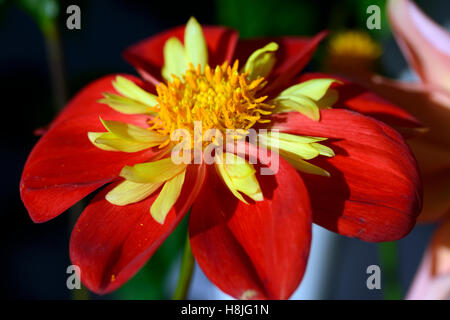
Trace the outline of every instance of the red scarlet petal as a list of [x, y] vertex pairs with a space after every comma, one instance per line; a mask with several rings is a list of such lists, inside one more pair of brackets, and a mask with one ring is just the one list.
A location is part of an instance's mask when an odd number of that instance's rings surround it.
[[124, 115], [117, 112], [106, 105], [96, 102], [102, 97], [101, 92], [115, 92], [111, 84], [115, 76], [108, 76], [96, 81], [89, 85], [73, 98], [50, 126], [49, 130], [41, 138], [33, 149], [25, 165], [20, 184], [21, 197], [34, 222], [43, 222], [53, 218], [67, 209], [94, 190], [117, 177], [124, 165], [130, 165], [147, 160], [155, 154], [155, 150], [149, 150], [136, 153], [110, 152], [101, 150], [92, 145], [87, 136], [88, 131], [106, 131], [99, 120], [99, 116], [106, 120], [117, 120], [138, 125], [145, 126], [147, 117]]
[[404, 140], [396, 131], [381, 122], [348, 110], [333, 109], [321, 111], [321, 120], [317, 123], [297, 113], [281, 114], [273, 117], [273, 127], [288, 133], [329, 138], [326, 143], [334, 150], [336, 156], [331, 158], [319, 157], [312, 162], [331, 173], [330, 178], [306, 174], [302, 174], [311, 197], [314, 222], [328, 229], [350, 237], [355, 237], [368, 241], [390, 241], [402, 238], [411, 230], [421, 209], [422, 189], [416, 162]]
[[[123, 55], [126, 60], [138, 69], [142, 76], [151, 82], [155, 84], [162, 81], [161, 74], [161, 69], [164, 64], [163, 50], [165, 42], [171, 37], [175, 37], [183, 42], [185, 26], [180, 26], [155, 35], [136, 44], [126, 49]], [[203, 32], [207, 43], [209, 58], [208, 64], [213, 67], [227, 61], [230, 63], [234, 52], [238, 37], [237, 32], [227, 28], [215, 26], [202, 26]]]
[[442, 218], [445, 214], [450, 212], [450, 150], [439, 148], [430, 143], [426, 143], [423, 139], [414, 139], [409, 143], [417, 159], [421, 171], [424, 189], [424, 200], [423, 209], [418, 219], [419, 222], [426, 222], [428, 223], [437, 221]]
[[113, 188], [115, 184], [110, 185], [100, 192], [87, 207], [78, 220], [72, 233], [70, 245], [70, 255], [73, 264], [79, 266], [81, 270], [81, 280], [89, 289], [99, 294], [111, 292], [121, 286], [139, 270], [174, 229], [186, 214], [196, 197], [202, 185], [205, 175], [205, 167], [192, 165], [188, 167], [186, 178], [180, 196], [175, 205], [170, 211], [162, 225], [155, 221], [150, 214], [150, 207], [156, 198], [157, 193], [140, 202], [124, 206], [116, 206], [109, 203], [105, 198], [106, 193]]
[[364, 85], [377, 94], [393, 102], [420, 120], [426, 128], [426, 132], [407, 141], [419, 164], [424, 185], [424, 204], [422, 212], [419, 217], [419, 221], [433, 221], [447, 212], [450, 208], [450, 188], [448, 188], [450, 171], [450, 131], [448, 127], [450, 120], [450, 94], [438, 91], [425, 84], [419, 83], [409, 83], [397, 81], [376, 75], [364, 79]]
[[321, 40], [326, 36], [326, 32], [322, 32], [313, 37], [282, 37], [274, 38], [246, 39], [240, 40], [236, 49], [235, 59], [239, 59], [241, 65], [245, 64], [249, 56], [256, 50], [273, 41], [279, 45], [276, 55], [277, 61], [271, 73], [267, 78], [268, 84], [264, 91], [266, 94], [273, 95], [288, 85], [295, 76], [304, 68], [311, 58]]
[[302, 180], [285, 160], [280, 159], [278, 174], [261, 176], [257, 167], [259, 181], [265, 200], [260, 202], [252, 202], [248, 205], [237, 200], [219, 179], [212, 167], [204, 186], [192, 209], [189, 224], [189, 233], [193, 252], [201, 268], [211, 281], [226, 293], [240, 299], [287, 299], [297, 287], [303, 277], [308, 257], [311, 238], [311, 213], [308, 195]]
[[54, 126], [59, 122], [77, 117], [87, 116], [91, 119], [99, 119], [100, 115], [104, 120], [115, 120], [122, 121], [145, 127], [148, 126], [146, 122], [148, 118], [147, 116], [122, 114], [114, 110], [107, 105], [102, 103], [98, 103], [97, 101], [104, 98], [102, 94], [104, 92], [119, 94], [113, 87], [112, 82], [118, 76], [124, 77], [132, 81], [145, 89], [149, 89], [143, 81], [135, 76], [123, 74], [107, 75], [92, 82], [79, 91], [67, 104], [61, 112], [57, 116], [51, 124], [50, 128]]
[[394, 127], [403, 133], [412, 133], [411, 130], [406, 130], [406, 128], [422, 128], [422, 124], [412, 115], [402, 108], [372, 92], [360, 85], [349, 81], [343, 77], [330, 74], [318, 73], [307, 73], [300, 76], [296, 82], [301, 82], [313, 79], [322, 78], [331, 78], [339, 80], [344, 84], [334, 83], [331, 88], [337, 90], [340, 98], [332, 108], [342, 108], [349, 109], [374, 118]]

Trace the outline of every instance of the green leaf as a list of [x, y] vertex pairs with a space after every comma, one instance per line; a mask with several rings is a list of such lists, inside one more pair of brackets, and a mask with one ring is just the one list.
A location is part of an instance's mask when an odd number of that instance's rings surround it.
[[[306, 2], [295, 0], [283, 0], [266, 2], [262, 5], [260, 0], [216, 0], [216, 15], [218, 20], [218, 24], [226, 25], [238, 30], [242, 38], [252, 37], [291, 35], [306, 35], [316, 33], [321, 19], [317, 19], [319, 7], [315, 6], [313, 2]], [[247, 14], [251, 11], [251, 15]]]

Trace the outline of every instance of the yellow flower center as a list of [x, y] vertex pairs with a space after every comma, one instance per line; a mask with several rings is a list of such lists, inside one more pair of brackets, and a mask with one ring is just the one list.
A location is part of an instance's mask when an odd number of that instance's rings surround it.
[[157, 116], [150, 121], [150, 130], [155, 131], [162, 135], [170, 135], [175, 129], [187, 129], [193, 135], [195, 121], [201, 121], [203, 132], [209, 129], [216, 129], [225, 134], [227, 129], [245, 131], [258, 123], [265, 123], [271, 121], [264, 117], [270, 115], [272, 109], [276, 107], [264, 102], [268, 96], [257, 96], [266, 83], [262, 77], [252, 81], [248, 80], [247, 73], [238, 73], [238, 62], [237, 59], [232, 67], [226, 62], [212, 70], [207, 64], [202, 73], [199, 65], [196, 69], [191, 63], [182, 80], [176, 76], [172, 76], [174, 80], [157, 86]]

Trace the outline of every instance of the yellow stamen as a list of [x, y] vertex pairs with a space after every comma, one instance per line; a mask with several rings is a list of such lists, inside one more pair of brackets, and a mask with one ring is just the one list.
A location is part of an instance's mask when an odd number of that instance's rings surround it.
[[226, 62], [220, 66], [216, 67], [214, 71], [207, 65], [204, 72], [190, 64], [189, 68], [182, 80], [174, 76], [173, 81], [166, 84], [160, 84], [157, 88], [158, 95], [157, 100], [158, 104], [156, 107], [158, 115], [150, 121], [150, 130], [158, 132], [161, 136], [167, 136], [177, 129], [186, 129], [194, 136], [194, 121], [202, 121], [202, 130], [216, 129], [225, 134], [227, 129], [235, 130], [240, 129], [247, 130], [271, 114], [274, 106], [264, 103], [266, 96], [259, 97], [258, 92], [264, 87], [264, 77], [252, 81], [248, 80], [247, 73], [237, 73], [238, 64], [237, 60], [232, 67]]

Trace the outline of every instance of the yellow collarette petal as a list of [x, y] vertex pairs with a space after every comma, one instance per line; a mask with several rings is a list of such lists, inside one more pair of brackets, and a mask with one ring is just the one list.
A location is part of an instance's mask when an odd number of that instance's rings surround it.
[[115, 81], [113, 81], [113, 85], [116, 90], [122, 95], [126, 97], [137, 101], [141, 103], [150, 107], [154, 107], [158, 104], [156, 96], [148, 92], [141, 88], [133, 82], [121, 76], [117, 76]]
[[199, 64], [201, 66], [201, 70], [203, 71], [208, 62], [208, 51], [206, 41], [202, 31], [202, 27], [201, 26], [194, 17], [191, 17], [188, 22], [185, 29], [184, 40], [185, 50], [187, 61], [193, 64], [196, 69]]
[[279, 143], [279, 149], [282, 150], [301, 156], [303, 159], [308, 160], [312, 159], [318, 156], [319, 155], [319, 151], [311, 144], [301, 144], [289, 141], [280, 140]]
[[176, 202], [181, 192], [183, 185], [185, 177], [186, 170], [184, 170], [172, 178], [165, 183], [158, 196], [150, 208], [150, 212], [152, 216], [158, 223], [163, 224], [168, 213], [172, 207]]
[[285, 133], [281, 132], [277, 132], [275, 136], [274, 137], [271, 131], [270, 131], [265, 135], [261, 135], [262, 139], [266, 139], [270, 138], [275, 139], [277, 136], [280, 140], [282, 139], [288, 141], [290, 141], [305, 144], [310, 143], [314, 143], [323, 141], [327, 140], [327, 138], [321, 137], [303, 136]]
[[318, 150], [319, 154], [325, 156], [330, 157], [334, 157], [335, 155], [334, 151], [330, 148], [324, 145], [317, 143], [312, 143], [311, 145]]
[[105, 98], [98, 101], [101, 103], [107, 104], [109, 106], [113, 109], [119, 112], [126, 114], [155, 114], [155, 110], [151, 107], [138, 101], [122, 96], [114, 94], [108, 93], [103, 93]]
[[154, 145], [147, 143], [142, 143], [133, 141], [125, 140], [121, 138], [110, 132], [88, 132], [88, 137], [91, 142], [97, 147], [103, 150], [108, 151], [114, 151], [129, 152], [131, 153], [141, 151], [152, 147]]
[[144, 143], [153, 146], [158, 145], [167, 140], [168, 137], [160, 135], [152, 131], [133, 125], [124, 122], [108, 120], [104, 120], [100, 118], [100, 120], [106, 129], [111, 133], [122, 139], [135, 142]]
[[182, 79], [182, 75], [185, 73], [188, 64], [186, 55], [185, 50], [182, 43], [178, 38], [172, 37], [167, 40], [164, 46], [164, 65], [162, 69], [162, 76], [167, 80], [172, 80], [172, 74]]
[[341, 82], [334, 79], [320, 78], [322, 79], [314, 79], [306, 81], [290, 87], [280, 93], [277, 97], [271, 101], [278, 107], [273, 111], [277, 113], [284, 112], [297, 111], [317, 122], [320, 118], [320, 108], [330, 108], [338, 99], [338, 94], [336, 90], [329, 89], [334, 82]]
[[243, 198], [243, 197], [236, 189], [228, 174], [227, 174], [223, 165], [216, 163], [215, 165], [216, 171], [222, 179], [222, 180], [228, 188], [233, 194], [233, 195], [241, 201], [247, 204], [249, 203]]
[[266, 146], [271, 149], [275, 142], [280, 155], [293, 165], [297, 170], [318, 175], [329, 176], [328, 172], [303, 160], [309, 160], [321, 155], [329, 157], [333, 157], [335, 155], [332, 149], [319, 143], [320, 142], [326, 140], [326, 138], [317, 137], [301, 136], [283, 133], [277, 133], [278, 137], [278, 141], [273, 141], [271, 132], [268, 132], [267, 135], [259, 135], [261, 145]]
[[330, 108], [338, 101], [339, 97], [338, 91], [335, 89], [328, 89], [324, 96], [319, 100], [317, 101], [317, 105], [319, 108], [320, 109], [326, 109]]
[[255, 174], [253, 174], [245, 178], [232, 178], [232, 181], [236, 190], [237, 190], [247, 195], [247, 196], [255, 201], [262, 201], [264, 200], [263, 195], [256, 177]]
[[[278, 149], [300, 156], [302, 159], [309, 160], [321, 155], [331, 157], [335, 155], [332, 149], [317, 142], [326, 140], [326, 138], [315, 137], [301, 136], [283, 133], [278, 133]], [[270, 131], [267, 135], [260, 135], [260, 142], [264, 145], [271, 147], [273, 142]]]
[[319, 107], [316, 102], [309, 98], [305, 96], [284, 95], [286, 96], [280, 96], [274, 99], [273, 102], [276, 107], [273, 113], [278, 113], [296, 111], [317, 122], [320, 118], [320, 114]]
[[215, 167], [217, 172], [221, 178], [223, 182], [227, 185], [229, 189], [238, 199], [247, 204], [249, 204], [238, 191], [243, 193], [255, 201], [263, 201], [263, 195], [256, 177], [253, 165], [232, 153], [226, 153], [222, 156], [216, 155]]
[[186, 164], [174, 164], [170, 157], [161, 160], [150, 162], [137, 164], [133, 166], [126, 166], [121, 170], [120, 176], [128, 180], [139, 183], [155, 183], [167, 181], [173, 177], [178, 174], [186, 168]]
[[91, 143], [98, 148], [107, 151], [119, 151], [113, 147], [99, 143], [96, 142], [97, 138], [99, 138], [103, 136], [106, 136], [107, 138], [111, 138], [111, 139], [115, 137], [116, 136], [108, 132], [88, 132], [88, 137]]
[[271, 71], [276, 61], [275, 53], [278, 49], [278, 44], [271, 42], [265, 46], [253, 52], [248, 59], [244, 67], [244, 72], [248, 72], [248, 78], [250, 81], [255, 80], [260, 77], [266, 77]]
[[335, 82], [342, 83], [335, 79], [321, 78], [319, 79], [313, 79], [306, 81], [300, 83], [290, 87], [280, 93], [279, 97], [288, 96], [294, 95], [295, 97], [300, 95], [305, 96], [315, 101], [317, 101], [323, 98], [332, 84]]
[[138, 202], [146, 198], [155, 192], [163, 183], [136, 183], [131, 181], [125, 180], [118, 185], [113, 189], [105, 196], [106, 200], [115, 205], [122, 206], [129, 204]]
[[296, 170], [307, 173], [312, 174], [328, 177], [330, 177], [330, 174], [325, 170], [308, 162], [303, 160], [297, 155], [280, 150], [280, 155], [293, 166]]

